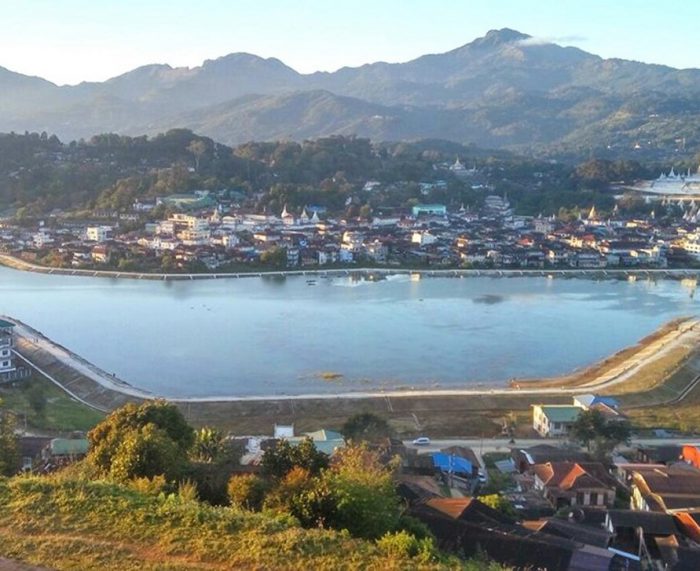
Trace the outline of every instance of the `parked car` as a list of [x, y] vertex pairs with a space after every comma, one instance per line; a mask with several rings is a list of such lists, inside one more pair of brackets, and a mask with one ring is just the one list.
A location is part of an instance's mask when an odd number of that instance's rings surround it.
[[430, 438], [426, 437], [419, 437], [412, 441], [413, 444], [418, 446], [423, 445], [430, 445], [431, 441]]

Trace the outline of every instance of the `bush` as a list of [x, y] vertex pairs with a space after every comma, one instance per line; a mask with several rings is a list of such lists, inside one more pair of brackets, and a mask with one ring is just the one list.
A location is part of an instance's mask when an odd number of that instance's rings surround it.
[[250, 474], [231, 476], [227, 487], [228, 497], [231, 505], [243, 509], [254, 511], [259, 511], [262, 507], [268, 487], [266, 481], [256, 475]]
[[406, 531], [398, 531], [400, 532], [387, 533], [377, 540], [377, 544], [382, 551], [388, 555], [395, 558], [414, 558], [419, 562], [425, 564], [438, 560], [438, 551], [432, 538], [428, 538], [418, 539], [414, 536]]

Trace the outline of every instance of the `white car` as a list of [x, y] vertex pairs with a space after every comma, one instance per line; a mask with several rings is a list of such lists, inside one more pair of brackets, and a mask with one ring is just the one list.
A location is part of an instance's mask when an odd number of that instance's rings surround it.
[[419, 437], [412, 441], [413, 445], [419, 446], [426, 445], [430, 445], [431, 441], [430, 438], [426, 437]]

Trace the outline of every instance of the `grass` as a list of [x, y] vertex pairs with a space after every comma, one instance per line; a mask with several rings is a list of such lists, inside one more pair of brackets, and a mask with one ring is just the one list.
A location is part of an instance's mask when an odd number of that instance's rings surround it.
[[603, 376], [626, 362], [631, 360], [649, 346], [674, 333], [689, 318], [678, 318], [667, 323], [632, 346], [625, 348], [614, 354], [577, 372], [550, 379], [517, 380], [510, 383], [520, 385], [524, 388], [544, 388], [573, 387], [584, 385], [594, 379]]
[[52, 383], [36, 375], [26, 379], [0, 388], [0, 398], [5, 406], [17, 414], [20, 420], [21, 429], [26, 421], [26, 428], [44, 431], [53, 431], [64, 432], [89, 430], [104, 418], [103, 414], [75, 400]]
[[695, 348], [687, 345], [683, 345], [675, 348], [664, 355], [650, 362], [633, 375], [622, 384], [612, 387], [608, 390], [601, 393], [614, 393], [618, 394], [633, 393], [637, 393], [650, 390], [669, 383], [673, 381], [676, 372], [683, 372], [684, 366], [688, 360], [692, 358]]
[[0, 479], [0, 555], [38, 565], [46, 565], [58, 570], [67, 569], [118, 571], [182, 570], [205, 569], [377, 569], [458, 568], [458, 561], [424, 564], [404, 554], [386, 552], [375, 542], [353, 539], [346, 533], [320, 529], [301, 529], [293, 518], [285, 515], [257, 514], [226, 507], [214, 507], [174, 495], [146, 495], [129, 488], [104, 482], [75, 479], [60, 474], [54, 477], [17, 477], [13, 479]]

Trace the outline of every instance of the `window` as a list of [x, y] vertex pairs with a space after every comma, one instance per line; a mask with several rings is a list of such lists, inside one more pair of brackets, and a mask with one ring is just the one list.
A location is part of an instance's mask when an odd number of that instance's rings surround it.
[[10, 362], [8, 361], [3, 361], [1, 365], [3, 367], [9, 367]]

